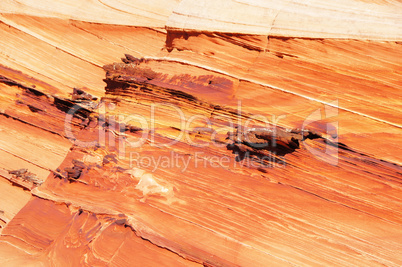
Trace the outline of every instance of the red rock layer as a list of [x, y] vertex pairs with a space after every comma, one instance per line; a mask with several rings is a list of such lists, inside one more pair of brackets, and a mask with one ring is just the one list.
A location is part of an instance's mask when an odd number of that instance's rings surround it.
[[[233, 266], [333, 265], [398, 266], [402, 264], [401, 229], [401, 158], [397, 144], [401, 142], [400, 107], [400, 84], [399, 43], [366, 41], [268, 38], [264, 36], [166, 32], [145, 28], [94, 24], [56, 19], [3, 15], [0, 30], [6, 38], [0, 40], [1, 140], [1, 192], [13, 192], [0, 207], [0, 226], [4, 227], [0, 236], [0, 265], [114, 265], [118, 266], [191, 265]], [[250, 127], [265, 126], [260, 115], [270, 118], [268, 126], [277, 123], [280, 128], [297, 128], [317, 109], [320, 118], [308, 128], [323, 134], [322, 138], [304, 140], [297, 149], [282, 156], [274, 155], [266, 163], [255, 155], [243, 157], [228, 146], [227, 133], [236, 131], [236, 126], [250, 120]], [[178, 113], [169, 106], [158, 105], [154, 118], [155, 126], [150, 132], [150, 108], [155, 104], [167, 103], [176, 105], [187, 119], [195, 115], [204, 115], [211, 123], [197, 117], [185, 127], [180, 123]], [[118, 62], [125, 52], [144, 59], [139, 65], [120, 63], [104, 68], [110, 72], [106, 76], [102, 65]], [[97, 101], [72, 101], [73, 87], [79, 87], [98, 97]], [[38, 185], [6, 171], [26, 168], [45, 183]], [[118, 116], [142, 115], [149, 125], [143, 125], [134, 119], [126, 125], [119, 124]], [[66, 115], [76, 104], [82, 107], [71, 120], [71, 131], [65, 124]], [[131, 147], [144, 133], [148, 137], [140, 147]], [[325, 126], [334, 127], [339, 124], [338, 138]], [[184, 136], [175, 145], [165, 146], [180, 134]], [[78, 144], [76, 140], [88, 142], [87, 148]], [[239, 100], [242, 104], [242, 114], [237, 111]], [[30, 43], [19, 50], [14, 47]], [[122, 68], [115, 73], [114, 65]], [[193, 143], [205, 145], [196, 148]]]

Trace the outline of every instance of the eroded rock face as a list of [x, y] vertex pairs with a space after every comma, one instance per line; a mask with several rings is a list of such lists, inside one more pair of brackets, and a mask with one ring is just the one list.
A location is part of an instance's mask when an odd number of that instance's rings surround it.
[[288, 153], [294, 152], [295, 150], [300, 148], [300, 142], [306, 139], [310, 139], [323, 138], [320, 134], [315, 133], [308, 130], [292, 129], [285, 129], [278, 127], [272, 127], [272, 129], [251, 129], [241, 130], [237, 129], [235, 133], [228, 133], [229, 137], [233, 142], [232, 146], [237, 147], [241, 152], [252, 151], [254, 152], [259, 151], [267, 151], [274, 152], [282, 156]]
[[402, 220], [401, 208], [402, 150], [397, 144], [401, 141], [401, 66], [399, 57], [401, 46], [397, 3], [355, 1], [344, 3], [224, 1], [215, 2], [167, 1], [163, 3], [123, 2], [42, 3], [1, 1], [0, 6], [0, 176], [0, 266], [56, 265], [65, 266], [156, 266], [238, 266], [331, 265], [398, 266], [402, 264], [401, 228]]

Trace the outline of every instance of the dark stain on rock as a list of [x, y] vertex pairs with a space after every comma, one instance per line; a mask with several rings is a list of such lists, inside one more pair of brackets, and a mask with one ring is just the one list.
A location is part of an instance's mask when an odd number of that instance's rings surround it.
[[85, 101], [96, 101], [97, 99], [97, 97], [95, 97], [81, 89], [75, 88], [73, 88], [72, 99], [72, 100], [76, 102]]
[[166, 93], [167, 92], [173, 96], [179, 98], [184, 99], [190, 101], [197, 101], [197, 98], [193, 96], [190, 94], [186, 93], [182, 91], [171, 89], [166, 89]]
[[67, 178], [76, 179], [80, 178], [81, 175], [83, 170], [87, 168], [87, 166], [82, 162], [78, 160], [74, 159], [72, 160], [73, 166], [74, 167], [68, 167], [63, 170], [67, 173], [66, 174]]
[[228, 139], [233, 142], [228, 144], [227, 149], [233, 151], [237, 156], [237, 160], [242, 160], [246, 157], [253, 155], [261, 158], [268, 156], [272, 153], [278, 156], [283, 156], [289, 153], [291, 153], [300, 148], [300, 140], [322, 138], [320, 134], [308, 131], [303, 131], [299, 129], [295, 129], [291, 130], [275, 127], [272, 129], [255, 129], [241, 130], [237, 129], [235, 133], [228, 133]]

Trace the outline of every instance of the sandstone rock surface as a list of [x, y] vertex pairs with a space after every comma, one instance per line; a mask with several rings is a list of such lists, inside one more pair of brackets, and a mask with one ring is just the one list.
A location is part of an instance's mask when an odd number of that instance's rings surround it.
[[3, 0], [0, 4], [0, 166], [0, 266], [313, 266], [401, 266], [402, 262], [402, 123], [402, 61], [402, 6], [400, 1], [371, 0], [359, 1], [230, 1], [139, 1], [55, 1]]

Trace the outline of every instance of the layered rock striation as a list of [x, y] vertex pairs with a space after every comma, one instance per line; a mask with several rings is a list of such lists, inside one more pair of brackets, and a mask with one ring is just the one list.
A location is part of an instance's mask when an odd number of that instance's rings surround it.
[[40, 2], [7, 0], [0, 3], [0, 119], [0, 266], [136, 266], [255, 266], [318, 265], [401, 266], [402, 192], [401, 122], [401, 30], [400, 3], [396, 1], [303, 2], [251, 1], [169, 1], [165, 2], [123, 1]]

